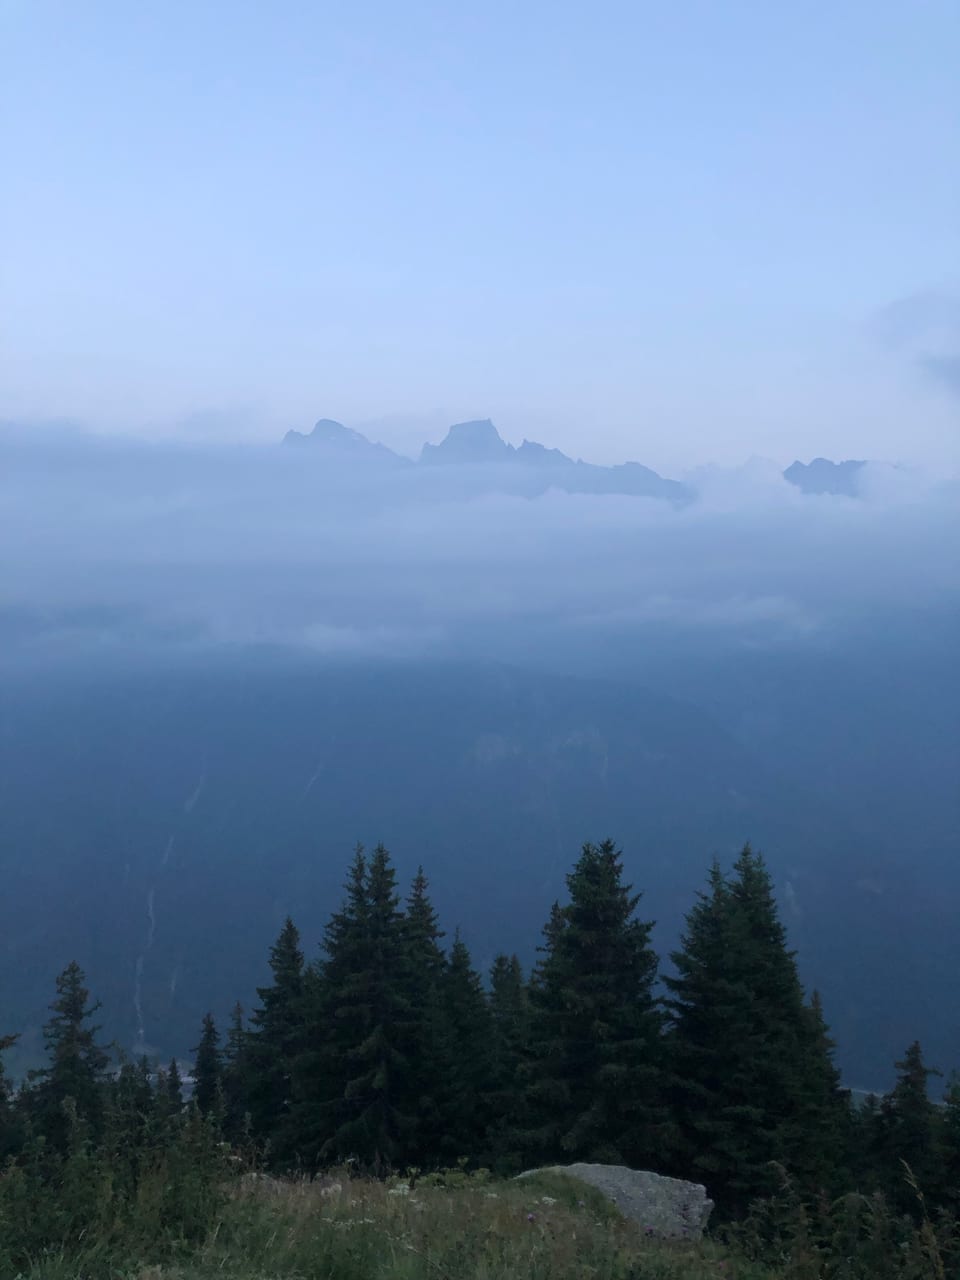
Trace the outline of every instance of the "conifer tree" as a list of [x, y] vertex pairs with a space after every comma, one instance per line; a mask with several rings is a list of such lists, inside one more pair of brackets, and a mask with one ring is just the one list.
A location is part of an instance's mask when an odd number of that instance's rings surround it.
[[826, 1022], [819, 992], [814, 991], [809, 1004], [804, 1007], [804, 1020], [801, 1030], [801, 1051], [798, 1061], [796, 1105], [788, 1120], [791, 1131], [785, 1135], [785, 1146], [793, 1171], [803, 1188], [837, 1194], [849, 1186], [853, 1162], [854, 1129], [849, 1092], [842, 1087], [840, 1072], [834, 1061], [835, 1045]]
[[658, 961], [650, 945], [651, 924], [635, 918], [640, 896], [622, 882], [622, 859], [612, 840], [598, 845], [586, 844], [567, 882], [571, 900], [564, 906], [555, 905], [544, 932], [544, 943], [531, 987], [532, 1018], [529, 1098], [534, 1122], [530, 1135], [532, 1153], [538, 1158], [648, 1164], [662, 1151], [667, 1119], [660, 1094], [662, 1019], [653, 991]]
[[416, 1119], [399, 1111], [398, 1085], [407, 1066], [399, 1047], [407, 1036], [412, 1008], [404, 988], [404, 936], [394, 869], [384, 845], [376, 846], [370, 862], [366, 888], [366, 914], [365, 965], [354, 976], [345, 993], [350, 1000], [359, 998], [364, 1035], [348, 1054], [349, 1078], [344, 1089], [345, 1115], [331, 1141], [330, 1152], [355, 1152], [362, 1161], [378, 1166], [391, 1164], [402, 1154]]
[[444, 1135], [441, 1152], [449, 1163], [460, 1160], [476, 1160], [489, 1122], [486, 1106], [490, 1077], [490, 1049], [491, 1023], [485, 995], [480, 977], [473, 967], [470, 952], [457, 931], [443, 977], [444, 1034], [442, 1107]]
[[15, 1035], [0, 1036], [0, 1107], [6, 1106], [9, 1102], [12, 1091], [3, 1060], [3, 1054], [15, 1045], [19, 1037]]
[[830, 1120], [836, 1103], [828, 1036], [820, 1013], [805, 1006], [793, 954], [788, 948], [764, 860], [746, 845], [728, 879], [715, 861], [710, 871], [708, 887], [689, 914], [680, 950], [672, 954], [676, 975], [665, 979], [672, 998], [671, 1071], [675, 1106], [681, 1131], [680, 1170], [699, 1172], [724, 1211], [735, 1213], [744, 1210], [752, 1199], [773, 1189], [772, 1161], [780, 1162], [822, 1186], [829, 1172], [816, 1149], [816, 1136]]
[[136, 1062], [122, 1061], [118, 1072], [110, 1084], [109, 1099], [115, 1131], [115, 1140], [121, 1143], [139, 1144], [153, 1108], [153, 1090], [148, 1062], [144, 1056]]
[[316, 1166], [345, 1117], [345, 1091], [348, 1079], [347, 1055], [361, 1040], [364, 1033], [363, 1015], [358, 1003], [350, 1003], [356, 976], [365, 962], [367, 934], [367, 860], [362, 846], [357, 846], [349, 869], [343, 903], [326, 924], [322, 946], [325, 954], [321, 962], [307, 967], [303, 975], [303, 1040], [293, 1068], [292, 1126], [297, 1134], [297, 1156], [309, 1167]]
[[929, 1096], [929, 1077], [941, 1074], [925, 1065], [919, 1041], [908, 1046], [903, 1059], [895, 1063], [898, 1074], [894, 1087], [882, 1100], [880, 1111], [880, 1146], [883, 1159], [887, 1194], [894, 1205], [904, 1212], [917, 1213], [918, 1207], [915, 1192], [907, 1180], [907, 1167], [926, 1196], [938, 1190], [939, 1120], [937, 1109]]
[[66, 1151], [72, 1126], [67, 1107], [69, 1102], [77, 1118], [96, 1140], [102, 1133], [104, 1114], [104, 1088], [109, 1057], [106, 1051], [95, 1041], [99, 1027], [88, 1025], [100, 1007], [99, 1002], [91, 1004], [83, 972], [77, 962], [71, 962], [56, 980], [56, 998], [50, 1007], [53, 1015], [45, 1026], [43, 1033], [47, 1048], [48, 1066], [29, 1074], [34, 1085], [30, 1105], [36, 1130], [45, 1137], [53, 1150]]
[[5, 1069], [3, 1054], [15, 1044], [18, 1039], [18, 1035], [0, 1036], [0, 1167], [8, 1157], [20, 1149], [22, 1138], [20, 1119], [13, 1105], [13, 1089]]
[[166, 1076], [166, 1092], [173, 1112], [178, 1115], [183, 1106], [183, 1085], [177, 1059], [172, 1058]]
[[859, 1105], [851, 1106], [850, 1115], [850, 1150], [849, 1157], [850, 1173], [849, 1186], [863, 1193], [871, 1194], [881, 1191], [885, 1183], [882, 1173], [883, 1169], [880, 1097], [874, 1093], [869, 1093], [861, 1099]]
[[515, 1171], [521, 1164], [522, 1133], [527, 1122], [523, 1073], [529, 1047], [531, 1009], [528, 989], [518, 957], [500, 954], [495, 958], [490, 974], [490, 1053], [487, 1110], [489, 1118], [486, 1142], [488, 1163], [505, 1172]]
[[284, 1166], [292, 1160], [293, 1142], [290, 1120], [293, 1103], [293, 1077], [296, 1060], [303, 1049], [305, 1015], [304, 998], [304, 959], [298, 930], [288, 916], [270, 952], [269, 960], [272, 982], [267, 986], [258, 988], [259, 1006], [252, 1015], [248, 1047], [249, 1110], [254, 1135], [269, 1141], [274, 1162]]
[[242, 1005], [238, 1002], [233, 1007], [223, 1058], [222, 1070], [223, 1118], [224, 1136], [232, 1143], [239, 1143], [246, 1135], [251, 1093], [251, 1070], [250, 1035], [244, 1025]]
[[193, 1073], [193, 1100], [202, 1116], [219, 1115], [222, 1107], [222, 1057], [219, 1045], [220, 1039], [212, 1013], [208, 1013], [203, 1017], [201, 1039], [194, 1049], [195, 1057]]
[[9, 1105], [12, 1094], [12, 1088], [6, 1072], [3, 1055], [6, 1051], [15, 1045], [19, 1037], [15, 1035], [0, 1036], [0, 1116], [2, 1116], [5, 1110]]
[[125, 1189], [131, 1195], [138, 1183], [148, 1150], [162, 1144], [165, 1136], [158, 1119], [149, 1064], [143, 1055], [137, 1062], [122, 1059], [119, 1070], [106, 1087], [107, 1102], [101, 1154], [108, 1157], [115, 1190]]
[[164, 1141], [169, 1142], [173, 1141], [181, 1126], [184, 1108], [182, 1082], [176, 1059], [172, 1059], [167, 1068], [158, 1068], [154, 1081], [154, 1108], [155, 1126], [163, 1136]]
[[403, 987], [409, 1007], [400, 1048], [403, 1060], [397, 1083], [397, 1104], [401, 1114], [417, 1119], [404, 1141], [405, 1158], [421, 1168], [436, 1164], [445, 1134], [442, 1101], [447, 1081], [444, 1058], [444, 1011], [442, 989], [446, 960], [440, 944], [443, 934], [430, 897], [427, 879], [421, 866], [417, 871], [406, 900], [402, 921], [403, 945]]
[[942, 1161], [940, 1185], [938, 1198], [942, 1204], [956, 1213], [960, 1212], [960, 1072], [953, 1072], [949, 1078], [943, 1100], [941, 1123], [941, 1141], [940, 1146]]
[[307, 1032], [307, 1046], [298, 1071], [297, 1130], [323, 1161], [353, 1157], [368, 1166], [386, 1167], [403, 1155], [416, 1125], [415, 1117], [400, 1109], [406, 1065], [402, 1049], [410, 1033], [411, 1007], [405, 988], [405, 937], [394, 872], [387, 849], [378, 844], [367, 866], [362, 849], [357, 850], [347, 887], [346, 902], [330, 921], [323, 940], [326, 956], [315, 982]]

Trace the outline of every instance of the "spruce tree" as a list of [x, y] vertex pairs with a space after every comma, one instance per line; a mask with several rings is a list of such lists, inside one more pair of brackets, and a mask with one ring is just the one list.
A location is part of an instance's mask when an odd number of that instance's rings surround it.
[[269, 985], [258, 988], [259, 1006], [252, 1015], [244, 1072], [249, 1088], [248, 1106], [254, 1136], [269, 1142], [272, 1162], [284, 1166], [293, 1159], [294, 1135], [291, 1130], [291, 1112], [293, 1105], [293, 1078], [295, 1063], [303, 1048], [305, 1014], [304, 1001], [304, 960], [299, 933], [292, 920], [287, 917], [276, 941], [270, 950], [269, 962], [272, 980]]
[[203, 1018], [201, 1038], [194, 1050], [193, 1087], [192, 1098], [203, 1117], [213, 1115], [219, 1116], [222, 1109], [222, 1057], [219, 1045], [220, 1038], [212, 1014], [208, 1012]]
[[347, 887], [347, 900], [329, 923], [323, 940], [326, 953], [311, 994], [305, 1049], [298, 1066], [296, 1131], [303, 1136], [309, 1157], [329, 1161], [353, 1157], [367, 1167], [388, 1168], [402, 1158], [416, 1126], [416, 1117], [401, 1109], [407, 1064], [402, 1049], [410, 1034], [411, 1004], [405, 989], [405, 937], [394, 872], [387, 849], [378, 844], [367, 866], [362, 849], [357, 850]]
[[635, 917], [641, 895], [623, 883], [621, 854], [609, 839], [600, 845], [586, 844], [567, 882], [571, 900], [564, 906], [555, 905], [544, 931], [544, 943], [531, 986], [531, 1059], [527, 1067], [532, 1124], [528, 1137], [532, 1156], [539, 1160], [579, 1160], [650, 1165], [661, 1156], [667, 1124], [661, 1096], [662, 1018], [653, 991], [658, 962], [650, 944], [651, 924]]
[[181, 1127], [184, 1110], [182, 1082], [176, 1059], [172, 1059], [166, 1069], [158, 1068], [154, 1082], [154, 1114], [156, 1127], [168, 1143], [174, 1140]]
[[364, 1035], [348, 1052], [349, 1077], [344, 1088], [345, 1113], [329, 1144], [329, 1153], [355, 1152], [359, 1159], [376, 1167], [389, 1166], [404, 1154], [416, 1117], [397, 1109], [401, 1101], [399, 1085], [407, 1065], [400, 1048], [408, 1033], [412, 1009], [404, 985], [404, 935], [394, 872], [388, 852], [381, 843], [372, 853], [367, 880], [365, 965], [353, 975], [344, 993], [349, 1001], [359, 1000]]
[[356, 976], [365, 963], [367, 950], [367, 860], [362, 846], [357, 846], [349, 869], [343, 903], [325, 926], [323, 944], [324, 956], [320, 963], [308, 966], [303, 973], [303, 1040], [293, 1066], [292, 1126], [297, 1136], [296, 1155], [309, 1168], [315, 1167], [322, 1158], [329, 1159], [329, 1145], [346, 1114], [347, 1056], [364, 1036], [363, 1013], [358, 1003], [350, 1003]]
[[528, 1124], [523, 1073], [529, 1050], [531, 1008], [528, 989], [518, 957], [500, 954], [495, 959], [490, 972], [490, 1033], [489, 1078], [487, 1097], [488, 1129], [486, 1137], [486, 1162], [500, 1171], [513, 1172], [522, 1165], [522, 1132]]
[[791, 1131], [785, 1135], [785, 1148], [789, 1155], [793, 1172], [805, 1189], [837, 1194], [849, 1187], [855, 1161], [853, 1117], [849, 1092], [842, 1087], [840, 1072], [834, 1061], [835, 1045], [826, 1022], [819, 992], [814, 991], [809, 1004], [804, 1007], [805, 1018], [801, 1036], [801, 1052], [798, 1061], [796, 1105], [788, 1120]]
[[810, 1191], [830, 1180], [823, 1153], [816, 1153], [816, 1136], [834, 1113], [836, 1103], [828, 1041], [820, 1014], [807, 1007], [763, 859], [746, 845], [728, 879], [714, 862], [707, 887], [688, 916], [681, 948], [671, 956], [677, 973], [665, 980], [671, 995], [671, 1079], [681, 1141], [677, 1171], [701, 1175], [723, 1212], [741, 1213], [753, 1199], [774, 1189], [772, 1162], [779, 1162], [813, 1181]]
[[417, 1119], [404, 1140], [405, 1158], [418, 1167], [429, 1167], [437, 1162], [444, 1140], [444, 1119], [441, 1107], [447, 1080], [444, 1057], [444, 1010], [442, 989], [446, 960], [440, 944], [444, 935], [430, 897], [427, 879], [421, 866], [415, 876], [406, 900], [402, 921], [403, 948], [402, 975], [403, 988], [408, 1005], [408, 1016], [404, 1019], [402, 1041], [399, 1046], [403, 1061], [397, 1080], [397, 1105], [401, 1113]]
[[251, 1093], [251, 1057], [249, 1045], [250, 1037], [243, 1020], [243, 1008], [238, 1001], [233, 1008], [222, 1063], [223, 1125], [225, 1138], [236, 1145], [246, 1137]]
[[859, 1104], [851, 1107], [850, 1120], [850, 1187], [862, 1193], [873, 1194], [881, 1191], [884, 1187], [882, 1145], [882, 1122], [879, 1096], [873, 1092], [863, 1097]]
[[120, 1140], [139, 1145], [153, 1110], [153, 1090], [148, 1060], [142, 1056], [136, 1063], [126, 1060], [121, 1062], [119, 1071], [110, 1083], [109, 1092], [110, 1107], [114, 1121], [120, 1128]]
[[177, 1060], [172, 1058], [166, 1076], [166, 1092], [170, 1103], [171, 1109], [175, 1114], [179, 1114], [183, 1106], [183, 1083]]
[[107, 1153], [116, 1190], [124, 1186], [131, 1191], [136, 1187], [147, 1150], [162, 1144], [164, 1137], [157, 1113], [149, 1064], [144, 1056], [135, 1063], [125, 1059], [106, 1089], [107, 1101], [102, 1149]]
[[12, 1155], [19, 1151], [22, 1141], [22, 1128], [19, 1115], [13, 1104], [13, 1089], [4, 1065], [3, 1054], [16, 1043], [18, 1035], [0, 1036], [0, 1166]]
[[4, 1114], [10, 1103], [12, 1095], [12, 1087], [6, 1072], [3, 1056], [6, 1051], [15, 1045], [19, 1037], [15, 1035], [0, 1036], [0, 1117]]
[[66, 1151], [72, 1126], [68, 1111], [72, 1108], [78, 1120], [84, 1124], [95, 1141], [102, 1135], [105, 1102], [104, 1091], [109, 1055], [95, 1040], [99, 1028], [88, 1024], [100, 1007], [99, 1002], [91, 1004], [83, 972], [77, 962], [71, 962], [56, 980], [56, 998], [50, 1007], [53, 1015], [44, 1027], [43, 1033], [47, 1048], [48, 1066], [29, 1074], [33, 1086], [30, 1103], [35, 1130], [44, 1136], [53, 1150]]
[[941, 1145], [942, 1165], [938, 1200], [946, 1207], [960, 1215], [960, 1073], [954, 1071], [949, 1078], [944, 1096], [941, 1120]]
[[918, 1213], [917, 1194], [908, 1182], [908, 1168], [924, 1195], [936, 1194], [939, 1183], [939, 1117], [937, 1108], [929, 1096], [929, 1078], [941, 1073], [925, 1065], [920, 1044], [915, 1041], [907, 1048], [903, 1059], [895, 1063], [898, 1074], [894, 1087], [882, 1100], [880, 1111], [880, 1140], [887, 1194], [893, 1204], [903, 1212]]
[[444, 1046], [441, 1057], [444, 1073], [442, 1092], [443, 1138], [441, 1153], [448, 1163], [465, 1160], [472, 1162], [479, 1156], [489, 1120], [486, 1105], [490, 1082], [490, 1055], [491, 1023], [485, 995], [480, 977], [473, 967], [469, 950], [457, 931], [443, 977]]

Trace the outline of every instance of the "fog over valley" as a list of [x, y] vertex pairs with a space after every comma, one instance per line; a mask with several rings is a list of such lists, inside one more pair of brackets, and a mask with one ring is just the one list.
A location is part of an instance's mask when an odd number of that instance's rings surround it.
[[[63, 645], [123, 645], [125, 635], [146, 644], [274, 643], [394, 657], [419, 653], [512, 653], [515, 641], [543, 626], [585, 652], [607, 633], [634, 628], [653, 639], [668, 632], [715, 631], [711, 643], [829, 646], [844, 630], [885, 614], [896, 620], [906, 610], [948, 607], [957, 581], [957, 478], [876, 462], [861, 463], [849, 494], [806, 492], [761, 458], [727, 470], [709, 466], [675, 479], [642, 468], [569, 466], [484, 455], [400, 465], [394, 453], [323, 446], [202, 448], [11, 429], [0, 435], [4, 573], [1, 602], [7, 662], [18, 657], [17, 636], [28, 637], [33, 661]], [[483, 438], [504, 447], [491, 423], [474, 423]]]
[[666, 956], [715, 853], [725, 858], [749, 839], [767, 855], [805, 981], [821, 989], [850, 1084], [881, 1087], [904, 1040], [919, 1033], [933, 1061], [960, 1057], [957, 1025], [939, 1014], [957, 996], [956, 869], [960, 505], [956, 477], [876, 460], [809, 460], [787, 469], [763, 459], [663, 476], [643, 465], [590, 466], [544, 446], [507, 444], [489, 421], [460, 424], [413, 460], [326, 419], [313, 431], [261, 445], [198, 446], [7, 426], [0, 434], [0, 835], [9, 867], [2, 920], [21, 1062], [37, 1054], [53, 949], [78, 956], [107, 1004], [109, 1031], [134, 1050], [184, 1053], [205, 1008], [261, 981], [266, 947], [288, 910], [315, 946], [355, 842], [387, 842], [403, 875], [424, 864], [445, 920], [460, 924], [481, 966], [504, 948], [533, 961], [532, 943], [582, 841], [614, 836]]

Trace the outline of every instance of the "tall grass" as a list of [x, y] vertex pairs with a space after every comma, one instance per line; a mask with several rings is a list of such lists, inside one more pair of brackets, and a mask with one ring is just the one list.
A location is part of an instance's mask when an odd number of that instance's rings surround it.
[[[174, 1280], [960, 1280], [960, 1239], [955, 1221], [928, 1219], [920, 1203], [916, 1222], [893, 1215], [880, 1197], [849, 1196], [810, 1207], [802, 1202], [786, 1179], [779, 1195], [756, 1206], [750, 1218], [722, 1241], [676, 1242], [657, 1240], [639, 1224], [624, 1221], [600, 1193], [562, 1175], [538, 1175], [518, 1181], [494, 1181], [487, 1174], [460, 1172], [376, 1181], [339, 1169], [313, 1181], [280, 1180], [251, 1172], [218, 1184], [216, 1195], [208, 1191], [202, 1210], [189, 1215], [169, 1181], [146, 1179], [142, 1196], [120, 1218], [101, 1213], [98, 1223], [72, 1234], [22, 1260], [18, 1270], [2, 1269], [6, 1280]], [[91, 1193], [98, 1204], [105, 1193], [98, 1183]]]
[[914, 1194], [916, 1210], [912, 1217], [895, 1213], [881, 1194], [849, 1193], [835, 1200], [822, 1199], [812, 1205], [803, 1201], [785, 1170], [779, 1168], [781, 1187], [777, 1195], [755, 1204], [746, 1222], [728, 1232], [728, 1238], [743, 1255], [772, 1267], [783, 1280], [960, 1280], [960, 1223], [950, 1214], [942, 1213], [931, 1219], [923, 1194], [910, 1168], [904, 1165], [904, 1177]]
[[534, 1177], [520, 1182], [495, 1182], [482, 1175], [381, 1182], [350, 1177], [346, 1171], [312, 1182], [248, 1176], [237, 1182], [203, 1243], [197, 1248], [162, 1240], [135, 1260], [91, 1255], [70, 1258], [61, 1251], [36, 1260], [23, 1274], [24, 1280], [363, 1280], [727, 1280], [769, 1280], [769, 1269], [751, 1261], [733, 1264], [718, 1246], [656, 1241], [639, 1226], [622, 1220], [598, 1192], [557, 1176]]

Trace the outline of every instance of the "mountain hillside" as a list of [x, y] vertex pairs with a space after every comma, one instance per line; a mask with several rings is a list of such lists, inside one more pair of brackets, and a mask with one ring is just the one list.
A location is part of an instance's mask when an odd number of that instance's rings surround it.
[[[613, 835], [624, 847], [628, 876], [645, 893], [644, 910], [658, 921], [656, 943], [666, 955], [714, 853], [727, 854], [749, 839], [768, 853], [809, 981], [823, 989], [846, 1068], [858, 1082], [872, 1083], [911, 1033], [947, 1050], [948, 1029], [929, 1026], [923, 1008], [947, 995], [931, 973], [904, 955], [897, 915], [897, 865], [874, 841], [864, 843], [840, 805], [820, 802], [701, 711], [632, 685], [462, 664], [398, 667], [326, 666], [266, 655], [122, 672], [25, 678], [0, 689], [0, 845], [4, 886], [0, 917], [5, 945], [0, 969], [9, 1020], [29, 1029], [18, 1052], [35, 1055], [52, 973], [69, 959], [78, 958], [115, 1019], [108, 1031], [129, 1047], [183, 1053], [211, 1002], [220, 1013], [263, 978], [263, 957], [286, 912], [295, 914], [311, 954], [338, 896], [345, 859], [356, 842], [387, 842], [404, 877], [422, 863], [434, 881], [441, 915], [462, 928], [482, 968], [497, 951], [530, 948], [581, 842]], [[890, 891], [881, 896], [871, 890], [879, 878]]]

